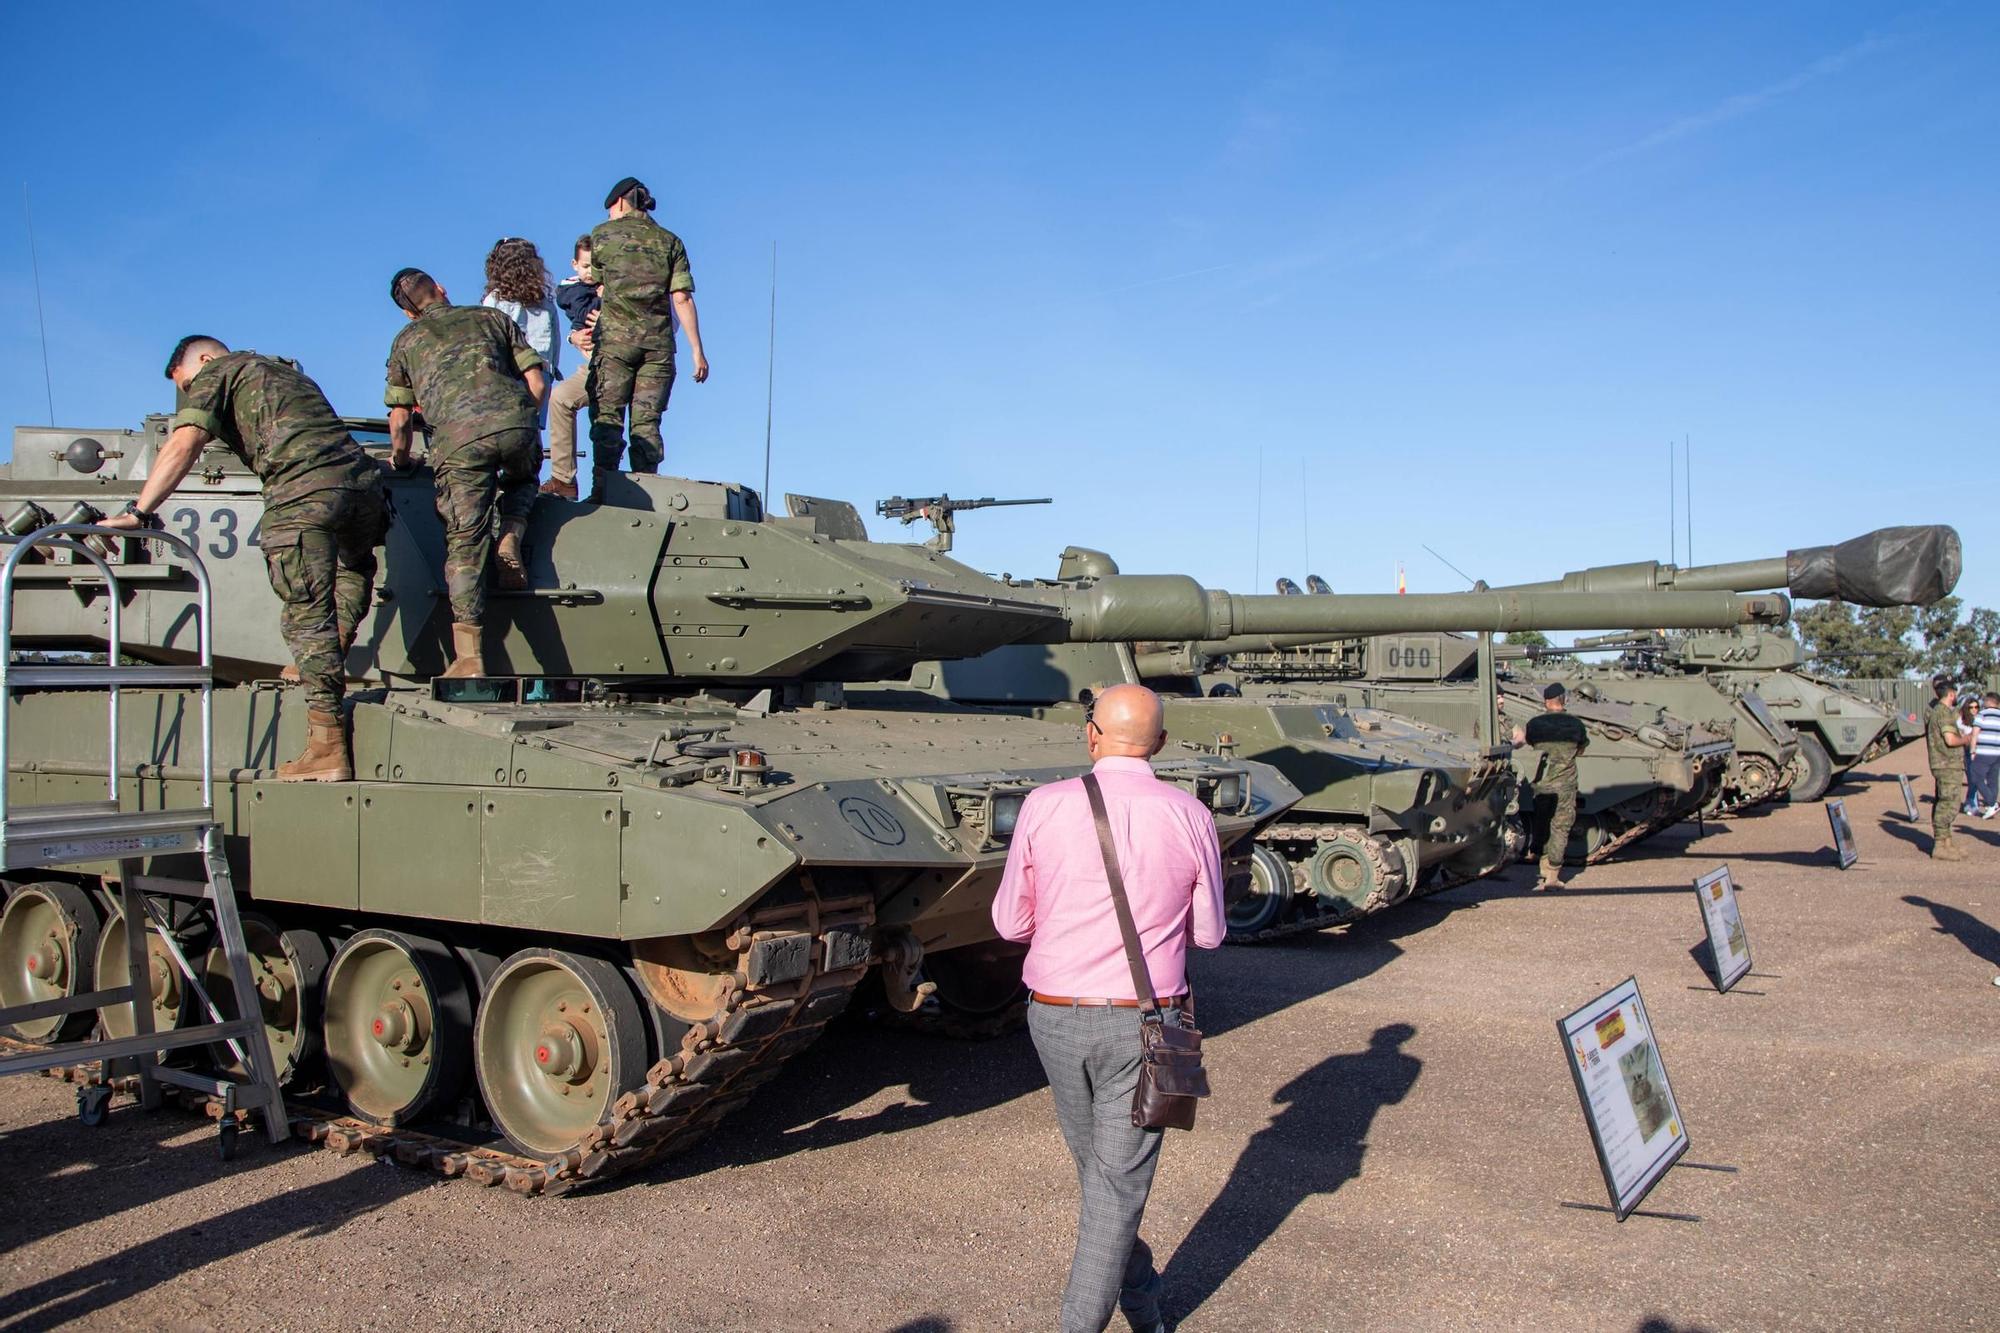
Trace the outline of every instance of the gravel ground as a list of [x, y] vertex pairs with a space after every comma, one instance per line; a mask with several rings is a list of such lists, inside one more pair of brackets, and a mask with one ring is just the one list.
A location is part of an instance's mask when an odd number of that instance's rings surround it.
[[[1890, 777], [1923, 762], [1912, 746], [1844, 785], [1863, 861], [1838, 872], [1822, 808], [1786, 808], [1668, 834], [1553, 894], [1529, 894], [1526, 868], [1409, 906], [1346, 933], [1202, 956], [1196, 969], [1216, 1091], [1195, 1134], [1172, 1136], [1146, 1223], [1186, 1330], [1354, 1328], [1988, 1328], [2000, 1323], [2000, 1141], [1993, 1132], [2000, 1007], [2000, 823], [1965, 822], [1968, 863], [1933, 866]], [[0, 1081], [0, 1156], [18, 1196], [0, 1217], [0, 1327], [260, 1328], [545, 1327], [964, 1330], [1053, 1328], [1073, 1227], [1074, 1185], [1039, 1070], [1025, 1037], [967, 1046], [877, 1031], [854, 1021], [807, 1053], [708, 1145], [631, 1183], [579, 1199], [532, 1201], [349, 1158], [251, 1143], [228, 1165], [189, 1115], [119, 1109], [95, 1132], [76, 1125], [70, 1089], [37, 1078]], [[1605, 1195], [1553, 1024], [1559, 1016], [1631, 973], [1639, 977], [1694, 1144], [1688, 1160], [1737, 1167], [1735, 1175], [1676, 1167], [1644, 1206], [1699, 1222], [1578, 1210]], [[1702, 937], [1691, 879], [1725, 860], [1734, 870], [1759, 975], [1715, 995], [1689, 951]]]

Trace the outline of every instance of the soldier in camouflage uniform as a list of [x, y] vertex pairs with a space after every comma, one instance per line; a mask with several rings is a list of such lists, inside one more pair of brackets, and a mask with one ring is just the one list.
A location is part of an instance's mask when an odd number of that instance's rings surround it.
[[1965, 795], [1964, 757], [1956, 752], [1975, 744], [1975, 737], [1961, 734], [1956, 708], [1957, 685], [1943, 676], [1932, 681], [1936, 699], [1926, 719], [1926, 737], [1929, 760], [1935, 787], [1933, 815], [1934, 840], [1931, 856], [1937, 860], [1958, 861], [1966, 858], [1953, 840], [1953, 824]]
[[[489, 560], [497, 559], [502, 588], [527, 586], [521, 547], [541, 465], [538, 405], [547, 382], [544, 363], [506, 313], [486, 306], [454, 307], [443, 288], [421, 270], [403, 269], [392, 278], [391, 295], [410, 321], [394, 339], [387, 364], [386, 404], [390, 410], [392, 464], [400, 470], [411, 466], [412, 412], [420, 406], [431, 431], [430, 459], [435, 475], [437, 510], [446, 530], [445, 577], [453, 621], [454, 660], [443, 674], [452, 677], [484, 675], [483, 638]], [[500, 532], [496, 547], [494, 521], [497, 500]]]
[[695, 382], [704, 382], [708, 374], [686, 251], [680, 239], [652, 220], [653, 197], [643, 184], [629, 176], [614, 186], [604, 202], [610, 217], [590, 234], [594, 273], [601, 286], [601, 302], [588, 373], [591, 442], [597, 493], [605, 475], [618, 470], [626, 447], [624, 421], [629, 407], [633, 472], [657, 473], [665, 455], [660, 426], [675, 377], [675, 317], [687, 334]]
[[1534, 886], [1537, 891], [1560, 886], [1561, 866], [1575, 822], [1578, 796], [1577, 756], [1588, 746], [1588, 734], [1583, 722], [1566, 712], [1566, 692], [1562, 683], [1552, 683], [1544, 689], [1544, 711], [1516, 734], [1517, 743], [1525, 743], [1541, 751], [1540, 772], [1533, 783], [1538, 795], [1553, 795], [1554, 807], [1542, 852], [1538, 878]]
[[352, 760], [342, 723], [345, 659], [370, 608], [377, 565], [375, 551], [387, 533], [389, 513], [378, 464], [369, 458], [340, 422], [320, 389], [291, 362], [250, 352], [232, 353], [214, 338], [194, 334], [177, 343], [165, 371], [179, 391], [179, 408], [138, 497], [106, 527], [159, 527], [156, 509], [189, 473], [210, 441], [219, 439], [260, 476], [265, 506], [260, 537], [271, 585], [282, 601], [281, 630], [296, 662], [307, 702], [307, 748], [300, 758], [277, 769], [281, 781], [346, 781], [352, 778]]

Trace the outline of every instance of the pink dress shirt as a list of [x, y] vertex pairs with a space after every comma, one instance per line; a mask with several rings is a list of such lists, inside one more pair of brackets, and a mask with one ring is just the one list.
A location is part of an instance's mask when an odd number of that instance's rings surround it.
[[[1031, 990], [1078, 998], [1136, 999], [1087, 795], [1079, 778], [1043, 786], [1029, 795], [1020, 814], [992, 914], [998, 933], [1010, 941], [1030, 941], [1023, 978]], [[1156, 997], [1186, 993], [1185, 957], [1190, 938], [1197, 948], [1218, 948], [1226, 932], [1218, 840], [1210, 811], [1190, 793], [1155, 777], [1146, 759], [1106, 756], [1093, 766], [1104, 796], [1116, 852]]]

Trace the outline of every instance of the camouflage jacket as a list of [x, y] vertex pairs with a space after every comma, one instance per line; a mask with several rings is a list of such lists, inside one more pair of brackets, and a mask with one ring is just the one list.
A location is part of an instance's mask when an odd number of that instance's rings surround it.
[[1528, 721], [1524, 730], [1527, 743], [1541, 751], [1545, 758], [1542, 773], [1538, 781], [1544, 784], [1575, 782], [1577, 757], [1588, 745], [1588, 731], [1580, 720], [1566, 712], [1546, 711]]
[[1950, 775], [1962, 773], [1967, 749], [1950, 747], [1946, 738], [1958, 734], [1959, 718], [1957, 710], [1940, 701], [1934, 703], [1927, 716], [1926, 725], [1926, 738], [1930, 767], [1933, 773]]
[[661, 227], [646, 212], [634, 212], [598, 225], [591, 233], [591, 253], [595, 275], [602, 287], [602, 300], [595, 336], [597, 345], [622, 345], [672, 354], [676, 343], [671, 293], [695, 290], [684, 243], [673, 233]]
[[206, 363], [179, 397], [171, 428], [195, 425], [234, 451], [260, 478], [267, 507], [275, 507], [324, 490], [374, 485], [380, 470], [348, 433], [317, 384], [289, 361], [243, 351], [230, 353]]
[[441, 302], [431, 305], [396, 334], [388, 359], [384, 403], [389, 407], [420, 408], [431, 431], [431, 448], [445, 454], [474, 441], [517, 428], [538, 429], [539, 408], [525, 381], [526, 371], [545, 365], [541, 357], [528, 347], [517, 325], [502, 310], [482, 306], [450, 306]]

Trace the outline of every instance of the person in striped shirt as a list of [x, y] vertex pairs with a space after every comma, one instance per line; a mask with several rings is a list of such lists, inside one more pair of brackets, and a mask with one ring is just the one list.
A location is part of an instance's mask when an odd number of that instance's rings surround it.
[[1977, 815], [1988, 820], [2000, 811], [2000, 693], [1989, 691], [1984, 694], [1981, 707], [1974, 720], [1976, 735], [1971, 761], [1971, 776]]

